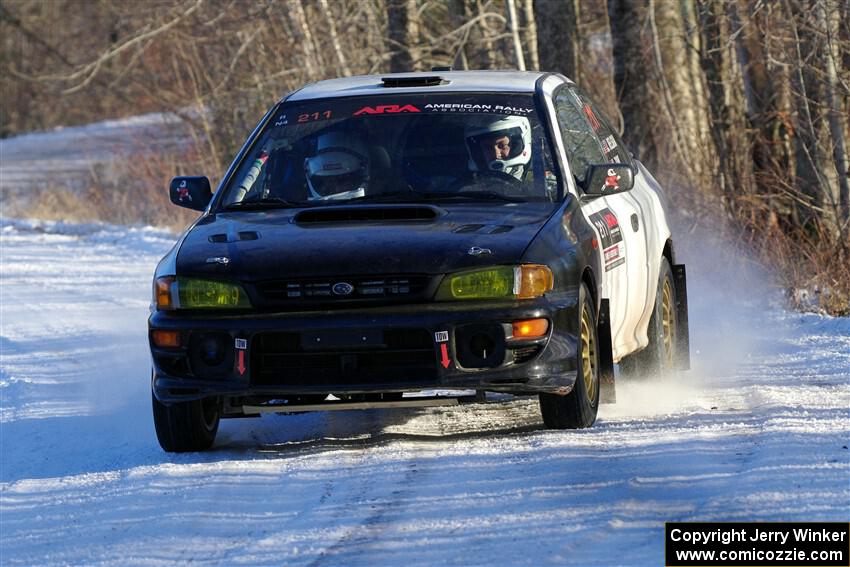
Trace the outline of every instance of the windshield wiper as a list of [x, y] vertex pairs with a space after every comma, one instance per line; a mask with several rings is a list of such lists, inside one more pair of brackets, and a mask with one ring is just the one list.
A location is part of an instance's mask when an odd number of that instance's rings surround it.
[[281, 198], [273, 197], [268, 197], [263, 199], [256, 199], [243, 201], [232, 203], [224, 207], [224, 210], [254, 210], [297, 207], [299, 205]]
[[463, 192], [419, 192], [413, 190], [407, 191], [364, 196], [352, 199], [346, 200], [345, 203], [357, 202], [390, 202], [395, 201], [406, 202], [429, 201], [458, 200], [479, 200], [513, 202], [526, 202], [523, 198], [507, 196], [496, 192], [487, 191]]
[[526, 202], [524, 198], [508, 196], [500, 193], [489, 191], [464, 191], [466, 192], [451, 193], [441, 192], [419, 193], [422, 198], [430, 201], [449, 200], [476, 200], [514, 202]]
[[[413, 191], [398, 191], [400, 192], [382, 193], [358, 197], [338, 202], [341, 204], [345, 204], [355, 202], [379, 202], [399, 200], [404, 201], [416, 200], [421, 195]], [[334, 204], [330, 200], [329, 203]]]

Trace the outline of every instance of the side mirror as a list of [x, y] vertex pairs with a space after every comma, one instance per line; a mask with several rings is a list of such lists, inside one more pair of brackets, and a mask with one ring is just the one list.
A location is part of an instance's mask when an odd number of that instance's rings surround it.
[[173, 204], [183, 207], [199, 211], [204, 211], [207, 207], [212, 197], [212, 193], [209, 180], [204, 176], [180, 176], [172, 179], [170, 184], [169, 193], [170, 199]]
[[605, 196], [623, 192], [631, 190], [634, 185], [634, 171], [630, 165], [619, 163], [607, 163], [605, 164], [593, 164], [588, 166], [583, 187], [585, 194], [592, 197]]

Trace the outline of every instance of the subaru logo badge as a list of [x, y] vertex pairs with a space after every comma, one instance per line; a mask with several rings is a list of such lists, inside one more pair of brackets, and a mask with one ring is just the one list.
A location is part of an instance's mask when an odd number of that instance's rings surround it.
[[492, 255], [492, 251], [490, 249], [478, 247], [479, 246], [473, 246], [468, 250], [468, 254], [474, 256]]
[[349, 295], [353, 292], [354, 288], [352, 285], [346, 282], [340, 282], [332, 285], [332, 290], [335, 295]]

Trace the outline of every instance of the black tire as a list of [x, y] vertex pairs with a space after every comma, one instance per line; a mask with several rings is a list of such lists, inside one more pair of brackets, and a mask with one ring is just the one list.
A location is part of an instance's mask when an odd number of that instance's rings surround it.
[[579, 291], [579, 299], [577, 311], [578, 321], [578, 337], [576, 381], [570, 393], [566, 395], [543, 393], [539, 394], [539, 402], [544, 424], [551, 429], [575, 429], [591, 427], [596, 420], [600, 396], [598, 335], [597, 330], [597, 321], [595, 307], [586, 286], [582, 284]]
[[207, 450], [212, 446], [216, 436], [220, 420], [220, 406], [217, 398], [208, 398], [195, 401], [175, 403], [166, 405], [162, 403], [152, 393], [152, 403], [154, 423], [159, 444], [166, 452], [191, 452]]
[[648, 325], [649, 344], [642, 350], [623, 358], [620, 362], [621, 374], [628, 379], [648, 379], [664, 375], [675, 368], [677, 358], [678, 328], [676, 309], [676, 293], [675, 282], [669, 262], [665, 257], [661, 259], [659, 277], [654, 309]]
[[386, 392], [382, 393], [365, 394], [365, 401], [369, 402], [390, 401], [398, 401], [402, 400], [403, 396], [403, 392]]
[[328, 395], [326, 394], [306, 394], [288, 398], [289, 403], [296, 405], [310, 405], [319, 404], [325, 401]]

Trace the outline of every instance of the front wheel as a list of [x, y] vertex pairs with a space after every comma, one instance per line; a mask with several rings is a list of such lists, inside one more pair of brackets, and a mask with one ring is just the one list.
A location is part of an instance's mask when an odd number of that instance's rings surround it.
[[220, 421], [220, 410], [218, 398], [208, 398], [194, 401], [163, 404], [152, 394], [152, 404], [154, 423], [158, 440], [162, 448], [168, 452], [188, 452], [203, 451], [211, 447], [215, 439]]
[[575, 383], [570, 393], [563, 396], [555, 394], [542, 393], [538, 396], [542, 416], [547, 429], [571, 429], [586, 428], [592, 426], [596, 419], [599, 401], [599, 355], [595, 308], [586, 286], [582, 283], [579, 293], [579, 340], [577, 356], [577, 374]]

